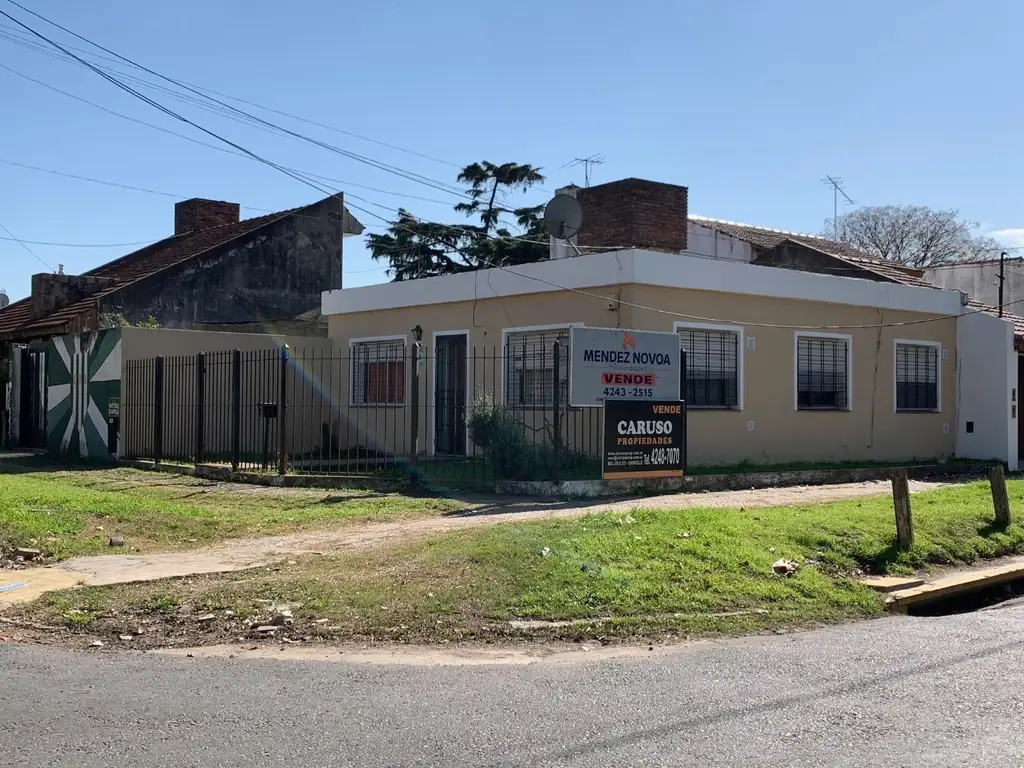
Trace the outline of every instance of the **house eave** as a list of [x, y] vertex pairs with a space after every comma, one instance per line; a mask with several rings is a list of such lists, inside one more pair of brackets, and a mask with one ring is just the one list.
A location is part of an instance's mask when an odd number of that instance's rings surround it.
[[488, 269], [451, 275], [323, 292], [321, 309], [324, 316], [425, 305], [429, 305], [568, 290], [585, 292], [593, 288], [626, 284], [658, 286], [909, 311], [939, 315], [959, 313], [961, 308], [959, 292], [790, 270], [733, 261], [717, 260], [691, 254], [676, 254], [636, 249], [628, 249], [504, 268]]

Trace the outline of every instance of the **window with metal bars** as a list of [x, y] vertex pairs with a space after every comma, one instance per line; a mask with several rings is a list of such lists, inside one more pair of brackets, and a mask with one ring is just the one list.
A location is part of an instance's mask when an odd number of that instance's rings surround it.
[[802, 409], [843, 410], [849, 409], [849, 340], [845, 338], [806, 336], [797, 335], [797, 408]]
[[554, 341], [558, 341], [560, 345], [559, 368], [559, 398], [562, 405], [568, 404], [570, 330], [566, 328], [538, 331], [528, 331], [507, 334], [504, 352], [505, 378], [505, 405], [525, 407], [551, 407], [554, 403]]
[[895, 343], [896, 411], [935, 411], [939, 409], [938, 382], [939, 347], [932, 345], [905, 343]]
[[739, 404], [738, 370], [739, 366], [739, 333], [727, 330], [679, 327], [677, 331], [680, 337], [681, 348], [686, 351], [687, 368], [685, 385], [681, 389], [681, 396], [686, 402], [688, 407], [726, 408], [737, 408]]
[[373, 404], [400, 405], [405, 403], [405, 341], [401, 339], [391, 340], [356, 342], [351, 345], [351, 401], [353, 405], [368, 405]]

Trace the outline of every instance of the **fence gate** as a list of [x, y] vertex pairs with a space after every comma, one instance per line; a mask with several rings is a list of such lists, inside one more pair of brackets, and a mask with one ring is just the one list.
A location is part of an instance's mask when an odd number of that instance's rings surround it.
[[19, 443], [21, 447], [38, 449], [45, 448], [46, 441], [45, 424], [46, 405], [45, 398], [45, 355], [42, 349], [34, 348], [24, 348], [21, 355], [20, 378]]
[[435, 420], [435, 453], [451, 455], [465, 455], [467, 450], [466, 437], [467, 375], [467, 338], [465, 334], [438, 336], [436, 340], [434, 416]]

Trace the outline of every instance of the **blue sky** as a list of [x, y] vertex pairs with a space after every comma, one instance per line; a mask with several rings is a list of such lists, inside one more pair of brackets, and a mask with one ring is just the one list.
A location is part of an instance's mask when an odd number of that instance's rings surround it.
[[[558, 186], [583, 179], [580, 170], [560, 167], [573, 158], [600, 153], [608, 160], [595, 170], [594, 183], [635, 176], [688, 185], [693, 213], [786, 229], [817, 232], [831, 213], [832, 198], [820, 177], [838, 174], [857, 203], [953, 206], [1010, 245], [1024, 245], [1021, 71], [1024, 2], [981, 0], [976, 3], [929, 0], [841, 3], [735, 0], [697, 2], [521, 1], [513, 5], [453, 1], [348, 3], [308, 0], [297, 7], [267, 0], [182, 0], [148, 3], [131, 0], [21, 0], [39, 12], [159, 72], [445, 161], [439, 162], [263, 112], [257, 114], [344, 149], [449, 184], [459, 166], [477, 160], [527, 162], [544, 168], [549, 180], [521, 200], [540, 204]], [[267, 167], [123, 120], [0, 69], [0, 223], [23, 240], [84, 244], [111, 244], [157, 240], [171, 232], [173, 197], [114, 188], [12, 166], [11, 161], [161, 192], [237, 201], [247, 216], [313, 201], [319, 193]], [[399, 204], [426, 218], [457, 222], [453, 196], [299, 141], [275, 135], [146, 91], [189, 117], [278, 163], [344, 181], [327, 184], [371, 201], [350, 201], [385, 217]], [[89, 71], [0, 38], [0, 64], [119, 112], [209, 141], [208, 137], [153, 110]], [[0, 284], [14, 299], [28, 294], [31, 274], [48, 269], [13, 242], [0, 239]], [[134, 247], [73, 248], [29, 245], [44, 263], [78, 274]], [[371, 262], [359, 238], [346, 241], [345, 285], [382, 282], [384, 266]], [[0, 7], [61, 42], [82, 45], [1, 0]], [[381, 220], [355, 210], [362, 223], [379, 231]], [[11, 22], [0, 18], [0, 36], [10, 35]]]

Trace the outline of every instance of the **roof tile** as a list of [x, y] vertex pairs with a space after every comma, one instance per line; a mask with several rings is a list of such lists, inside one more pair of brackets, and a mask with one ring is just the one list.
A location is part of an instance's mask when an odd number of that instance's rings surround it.
[[294, 208], [217, 227], [195, 231], [169, 237], [88, 271], [86, 275], [111, 278], [117, 281], [115, 285], [101, 290], [87, 298], [70, 304], [46, 316], [33, 321], [31, 317], [31, 304], [28, 298], [12, 303], [0, 312], [0, 338], [13, 336], [23, 337], [37, 332], [42, 335], [84, 316], [96, 308], [96, 300], [115, 292], [124, 286], [152, 276], [165, 269], [176, 266], [213, 248], [250, 233], [303, 209]]

